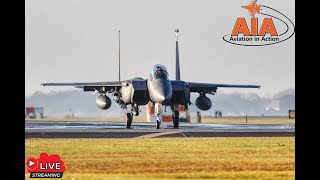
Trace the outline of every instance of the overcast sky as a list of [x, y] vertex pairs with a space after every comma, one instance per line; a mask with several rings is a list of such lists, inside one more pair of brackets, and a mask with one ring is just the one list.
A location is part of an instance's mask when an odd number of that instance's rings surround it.
[[[25, 76], [26, 84], [25, 95], [29, 96], [36, 91], [48, 92], [52, 90], [63, 90], [68, 88], [47, 87], [43, 88], [39, 85], [44, 82], [73, 82], [112, 81], [117, 80], [118, 42], [117, 31], [121, 30], [121, 69], [122, 79], [129, 79], [135, 77], [147, 78], [154, 64], [162, 64], [167, 66], [171, 79], [175, 79], [175, 44], [174, 29], [178, 28], [181, 32], [179, 37], [180, 53], [181, 77], [184, 81], [215, 83], [256, 84], [263, 86], [260, 90], [254, 89], [218, 89], [227, 92], [256, 92], [262, 96], [269, 96], [279, 91], [295, 87], [295, 37], [278, 44], [260, 47], [247, 47], [232, 45], [225, 42], [221, 37], [232, 32], [235, 21], [238, 17], [244, 17], [250, 20], [249, 13], [240, 6], [249, 4], [252, 0], [222, 0], [218, 1], [212, 0], [26, 0], [25, 35]], [[273, 1], [269, 0], [258, 0], [258, 4], [266, 5], [283, 13], [295, 23], [295, 5], [293, 0]]]

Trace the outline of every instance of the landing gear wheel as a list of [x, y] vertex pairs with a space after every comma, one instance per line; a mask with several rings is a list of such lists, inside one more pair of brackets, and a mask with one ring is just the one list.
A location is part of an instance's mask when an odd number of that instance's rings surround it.
[[129, 129], [131, 128], [132, 120], [133, 118], [132, 113], [127, 113], [126, 118], [127, 123], [126, 124], [126, 128]]
[[179, 111], [174, 111], [174, 115], [173, 120], [174, 129], [178, 129], [179, 127]]

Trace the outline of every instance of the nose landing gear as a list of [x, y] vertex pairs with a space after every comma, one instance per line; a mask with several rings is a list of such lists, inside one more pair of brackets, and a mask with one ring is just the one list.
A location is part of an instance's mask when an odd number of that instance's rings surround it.
[[162, 107], [162, 105], [158, 103], [156, 103], [155, 106], [155, 111], [157, 116], [156, 125], [156, 129], [160, 129], [162, 122], [162, 110], [163, 112]]
[[158, 112], [157, 116], [156, 125], [156, 129], [160, 129], [161, 123], [161, 118]]

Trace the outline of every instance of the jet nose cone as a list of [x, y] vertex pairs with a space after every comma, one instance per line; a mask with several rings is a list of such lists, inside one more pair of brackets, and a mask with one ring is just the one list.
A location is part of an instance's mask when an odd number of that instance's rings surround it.
[[149, 92], [151, 100], [156, 103], [166, 104], [170, 103], [172, 96], [172, 89], [171, 82], [167, 80], [159, 79], [157, 80], [153, 80], [149, 82]]

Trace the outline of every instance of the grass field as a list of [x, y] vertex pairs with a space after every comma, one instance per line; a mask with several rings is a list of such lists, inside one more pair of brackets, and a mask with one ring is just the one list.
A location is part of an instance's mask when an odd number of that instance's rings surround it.
[[[258, 118], [248, 118], [247, 123], [245, 117], [241, 118], [218, 118], [220, 119], [213, 118], [209, 118], [205, 117], [200, 121], [203, 123], [207, 123], [228, 124], [277, 124], [295, 124], [295, 120], [294, 119], [282, 118], [262, 118], [264, 117]], [[36, 119], [34, 120], [53, 121], [79, 121], [96, 122], [126, 122], [125, 118], [73, 118], [75, 119], [67, 118], [45, 118], [43, 119]], [[147, 122], [147, 118], [138, 116], [139, 117], [134, 117], [134, 122]], [[192, 122], [196, 122], [196, 119], [192, 119]]]
[[[30, 157], [34, 157], [39, 158], [40, 153], [45, 152], [49, 154], [58, 154], [65, 163], [66, 169], [62, 179], [84, 180], [85, 179], [294, 179], [295, 159], [294, 147], [295, 142], [294, 137], [249, 137], [233, 138], [235, 137], [223, 138], [216, 137], [214, 138], [188, 138], [124, 139], [25, 139], [26, 147], [25, 154], [26, 160]], [[29, 175], [26, 170], [26, 180]]]

